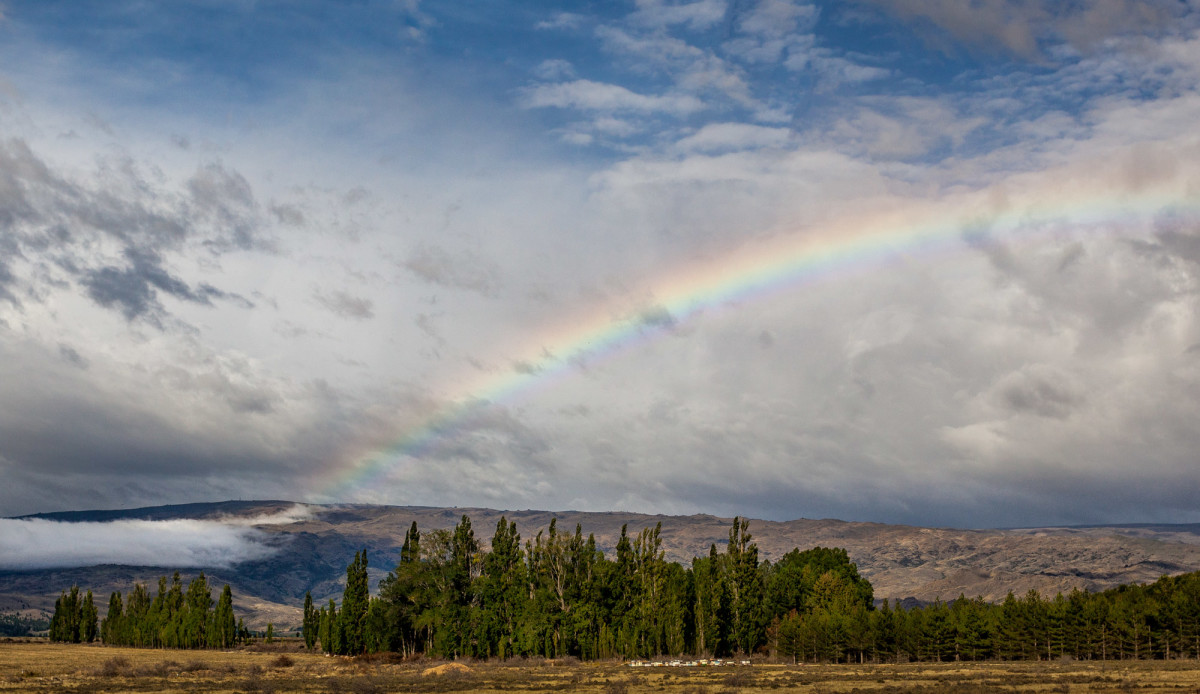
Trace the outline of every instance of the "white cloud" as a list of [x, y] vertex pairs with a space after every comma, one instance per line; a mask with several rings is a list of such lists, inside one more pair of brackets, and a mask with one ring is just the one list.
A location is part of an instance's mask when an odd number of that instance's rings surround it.
[[581, 14], [566, 12], [559, 12], [552, 19], [539, 21], [535, 24], [535, 28], [541, 30], [571, 30], [579, 28], [587, 21], [587, 17]]
[[576, 77], [576, 73], [574, 67], [569, 61], [561, 59], [548, 59], [539, 64], [534, 70], [533, 74], [540, 79], [549, 81], [556, 80], [570, 79]]
[[698, 0], [678, 3], [667, 0], [638, 0], [636, 10], [628, 16], [629, 21], [637, 24], [654, 27], [665, 27], [674, 25], [685, 24], [691, 29], [700, 30], [708, 28], [718, 23], [724, 18], [726, 10], [726, 0]]
[[779, 148], [787, 146], [792, 139], [792, 132], [786, 128], [775, 128], [739, 123], [717, 123], [707, 125], [698, 131], [683, 138], [676, 143], [675, 147], [684, 152], [715, 152], [762, 148], [764, 147]]
[[694, 96], [686, 94], [645, 95], [637, 93], [618, 85], [594, 82], [589, 80], [576, 80], [571, 82], [539, 85], [525, 89], [525, 102], [528, 107], [553, 107], [612, 112], [658, 112], [683, 115], [704, 109], [704, 103]]
[[19, 570], [78, 567], [107, 564], [180, 568], [201, 567], [226, 567], [237, 563], [262, 559], [274, 554], [281, 549], [268, 543], [268, 536], [253, 526], [293, 523], [306, 519], [309, 514], [301, 506], [291, 510], [263, 517], [214, 520], [120, 520], [105, 522], [64, 522], [41, 519], [0, 519], [0, 570]]
[[751, 11], [741, 16], [738, 21], [738, 28], [744, 33], [771, 38], [781, 38], [797, 32], [808, 33], [812, 31], [820, 13], [819, 7], [811, 3], [791, 0], [761, 0]]

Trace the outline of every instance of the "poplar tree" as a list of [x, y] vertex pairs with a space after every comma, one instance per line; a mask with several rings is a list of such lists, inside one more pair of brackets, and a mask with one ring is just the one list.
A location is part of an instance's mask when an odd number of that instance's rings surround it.
[[748, 532], [749, 521], [740, 517], [735, 517], [730, 531], [725, 566], [726, 579], [729, 586], [731, 599], [730, 610], [732, 640], [738, 652], [749, 654], [764, 640], [765, 632], [761, 609], [763, 580], [759, 570], [757, 545], [751, 542], [753, 536]]
[[364, 548], [360, 553], [356, 553], [354, 560], [347, 568], [347, 580], [343, 595], [342, 605], [338, 617], [339, 648], [336, 652], [340, 654], [359, 654], [364, 652], [364, 630], [367, 611], [369, 607], [369, 594], [366, 551]]
[[210, 589], [205, 576], [202, 572], [190, 582], [182, 604], [177, 614], [176, 622], [178, 626], [178, 646], [185, 648], [203, 648], [207, 646], [209, 627], [209, 618], [213, 603]]
[[210, 622], [208, 641], [208, 647], [225, 648], [230, 648], [237, 642], [238, 632], [232, 604], [232, 594], [230, 586], [226, 584], [218, 601]]
[[489, 645], [485, 655], [494, 655], [504, 659], [512, 656], [517, 648], [517, 627], [521, 618], [524, 599], [525, 567], [523, 562], [520, 543], [521, 539], [514, 523], [501, 516], [491, 543], [492, 551], [484, 557], [479, 589], [479, 599], [482, 611], [481, 622], [481, 637]]
[[89, 588], [80, 606], [79, 627], [80, 632], [79, 635], [81, 641], [88, 643], [94, 642], [98, 632], [98, 614], [94, 604], [92, 591]]
[[57, 598], [55, 603], [54, 612], [51, 619], [49, 631], [49, 639], [53, 642], [61, 642], [66, 641], [65, 637], [65, 624], [66, 616], [63, 608], [63, 604], [65, 600], [65, 594]]
[[102, 641], [107, 644], [119, 644], [124, 642], [125, 635], [124, 613], [121, 592], [113, 592], [110, 597], [107, 615], [101, 623], [100, 634]]
[[318, 628], [316, 609], [314, 609], [311, 591], [306, 593], [303, 611], [302, 631], [306, 649], [310, 651], [314, 649], [318, 636], [317, 632]]

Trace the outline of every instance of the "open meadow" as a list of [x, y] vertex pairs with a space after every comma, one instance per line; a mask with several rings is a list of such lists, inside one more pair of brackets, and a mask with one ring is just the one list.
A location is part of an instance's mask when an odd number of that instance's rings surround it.
[[400, 662], [388, 657], [331, 657], [297, 651], [292, 644], [233, 651], [175, 651], [23, 641], [0, 641], [0, 692], [342, 692], [368, 694], [390, 692], [594, 692], [598, 694], [633, 694], [645, 692], [692, 694], [764, 690], [784, 692], [1144, 692], [1200, 692], [1200, 661], [1145, 662], [961, 663], [886, 665], [805, 665], [759, 664], [733, 667], [631, 668], [618, 662], [580, 663], [575, 661], [513, 660], [503, 663], [463, 663], [439, 661]]

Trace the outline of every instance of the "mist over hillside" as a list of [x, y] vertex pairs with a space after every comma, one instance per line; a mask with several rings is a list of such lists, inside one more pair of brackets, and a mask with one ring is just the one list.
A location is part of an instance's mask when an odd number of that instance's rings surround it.
[[[455, 526], [466, 514], [485, 549], [501, 516], [515, 522], [523, 540], [532, 538], [556, 519], [559, 529], [594, 534], [599, 548], [610, 554], [626, 524], [631, 534], [661, 522], [663, 547], [669, 560], [684, 562], [726, 543], [732, 519], [707, 515], [673, 516], [625, 513], [363, 505], [313, 505], [278, 500], [201, 503], [119, 510], [48, 513], [0, 520], [0, 610], [49, 609], [60, 591], [75, 583], [103, 597], [115, 589], [126, 593], [136, 581], [155, 589], [158, 577], [178, 570], [187, 577], [203, 569], [213, 585], [231, 584], [237, 607], [251, 625], [296, 625], [306, 591], [319, 602], [340, 598], [347, 565], [359, 549], [367, 549], [372, 590], [397, 562], [405, 533], [414, 520], [422, 532]], [[951, 599], [961, 594], [999, 601], [1010, 590], [1018, 594], [1034, 589], [1046, 594], [1078, 588], [1096, 591], [1127, 583], [1151, 581], [1162, 575], [1200, 570], [1200, 525], [1128, 525], [988, 530], [933, 528], [821, 519], [800, 519], [787, 522], [752, 520], [749, 527], [763, 560], [775, 560], [794, 547], [844, 547], [863, 575], [873, 583], [876, 599]], [[162, 561], [126, 560], [121, 555], [142, 556], [131, 549], [149, 541], [175, 542], [177, 551], [160, 550]], [[95, 539], [79, 544], [73, 539], [84, 532]], [[207, 554], [194, 552], [194, 546], [207, 547]]]

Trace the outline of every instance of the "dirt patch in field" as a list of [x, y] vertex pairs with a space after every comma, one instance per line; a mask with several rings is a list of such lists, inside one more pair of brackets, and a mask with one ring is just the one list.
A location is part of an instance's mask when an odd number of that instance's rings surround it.
[[452, 662], [426, 669], [422, 673], [423, 677], [454, 675], [466, 674], [471, 672], [470, 668], [460, 663]]

